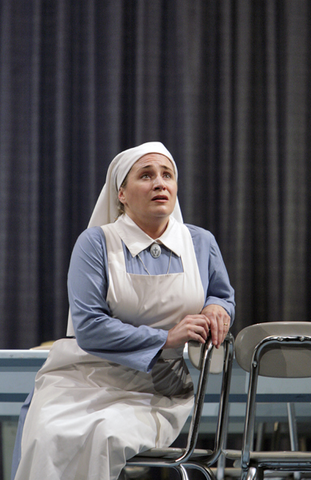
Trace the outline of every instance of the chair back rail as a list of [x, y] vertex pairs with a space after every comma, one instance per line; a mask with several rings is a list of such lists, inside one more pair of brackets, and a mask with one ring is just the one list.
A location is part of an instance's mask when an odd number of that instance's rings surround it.
[[220, 396], [218, 420], [215, 435], [214, 450], [199, 450], [195, 449], [198, 437], [200, 420], [202, 414], [208, 377], [212, 360], [212, 354], [214, 349], [211, 339], [208, 339], [204, 346], [198, 350], [195, 345], [189, 347], [188, 353], [190, 359], [192, 355], [189, 350], [196, 348], [196, 354], [199, 350], [202, 358], [196, 360], [196, 367], [200, 369], [200, 373], [197, 388], [194, 407], [189, 429], [186, 448], [182, 449], [169, 447], [164, 449], [159, 449], [155, 448], [141, 454], [137, 455], [128, 461], [128, 465], [172, 467], [182, 465], [200, 470], [205, 472], [207, 478], [211, 475], [207, 473], [209, 467], [216, 462], [221, 453], [224, 439], [226, 434], [230, 384], [234, 351], [234, 337], [229, 333], [225, 339], [223, 353], [219, 354], [217, 360], [214, 364], [218, 363], [221, 356], [222, 360], [222, 369], [223, 375]]

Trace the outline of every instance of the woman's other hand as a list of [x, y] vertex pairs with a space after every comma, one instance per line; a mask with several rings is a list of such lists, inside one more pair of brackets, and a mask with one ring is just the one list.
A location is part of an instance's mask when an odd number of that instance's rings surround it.
[[188, 315], [181, 320], [178, 324], [168, 331], [168, 335], [167, 340], [163, 348], [177, 348], [183, 345], [190, 340], [194, 340], [200, 343], [204, 344], [209, 334], [210, 329], [209, 324], [210, 322], [203, 312], [200, 314], [192, 315]]
[[213, 344], [217, 349], [222, 344], [228, 332], [230, 327], [230, 323], [231, 319], [227, 312], [224, 308], [216, 304], [212, 304], [205, 307], [201, 312], [208, 320], [210, 332], [212, 339]]

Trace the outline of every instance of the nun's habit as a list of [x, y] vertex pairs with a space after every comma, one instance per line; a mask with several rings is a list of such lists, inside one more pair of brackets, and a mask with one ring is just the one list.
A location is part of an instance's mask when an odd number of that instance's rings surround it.
[[220, 267], [218, 280], [210, 300], [206, 299], [206, 283], [213, 273], [203, 276], [198, 265], [198, 247], [195, 251], [193, 236], [197, 246], [206, 240], [198, 241], [202, 235], [183, 224], [178, 202], [162, 237], [156, 240], [162, 251], [159, 264], [150, 254], [150, 246], [156, 242], [147, 235], [125, 214], [117, 218], [117, 193], [122, 182], [133, 164], [146, 153], [160, 153], [171, 159], [177, 175], [176, 165], [171, 155], [163, 145], [157, 142], [151, 142], [121, 153], [113, 161], [108, 170], [106, 183], [96, 205], [87, 230], [79, 238], [73, 252], [68, 277], [68, 288], [71, 314], [68, 321], [67, 338], [55, 342], [46, 362], [37, 375], [34, 394], [24, 425], [21, 447], [21, 460], [14, 480], [117, 480], [128, 458], [149, 448], [169, 446], [179, 434], [191, 410], [193, 403], [193, 388], [182, 354], [182, 348], [162, 350], [168, 331], [186, 315], [200, 312], [207, 302], [217, 303], [217, 287], [221, 292], [218, 303], [226, 308], [233, 318], [233, 293], [219, 252], [211, 234], [206, 231], [210, 252], [205, 253], [207, 270], [216, 257]]

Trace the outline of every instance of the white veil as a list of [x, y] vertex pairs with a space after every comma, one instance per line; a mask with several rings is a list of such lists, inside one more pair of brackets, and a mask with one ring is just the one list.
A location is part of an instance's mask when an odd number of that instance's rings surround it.
[[[178, 177], [177, 167], [171, 154], [161, 142], [148, 142], [141, 145], [126, 150], [120, 153], [114, 158], [110, 164], [107, 172], [105, 184], [99, 196], [89, 222], [88, 226], [99, 226], [114, 222], [118, 215], [118, 191], [123, 181], [133, 165], [139, 158], [149, 153], [158, 153], [167, 157], [172, 163], [174, 167], [176, 178]], [[175, 208], [172, 214], [176, 220], [182, 222], [182, 215], [177, 198]]]

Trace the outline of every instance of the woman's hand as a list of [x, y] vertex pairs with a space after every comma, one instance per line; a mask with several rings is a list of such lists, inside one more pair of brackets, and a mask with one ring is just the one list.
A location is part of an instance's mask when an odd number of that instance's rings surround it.
[[205, 307], [201, 312], [208, 320], [211, 337], [212, 337], [213, 344], [217, 349], [222, 344], [229, 330], [231, 321], [230, 317], [224, 308], [216, 304], [212, 304]]
[[195, 340], [203, 344], [204, 344], [209, 334], [210, 328], [209, 326], [210, 322], [203, 312], [200, 314], [192, 315], [188, 315], [181, 320], [178, 324], [168, 331], [168, 335], [167, 340], [163, 348], [177, 348], [184, 345], [187, 341], [191, 340]]

